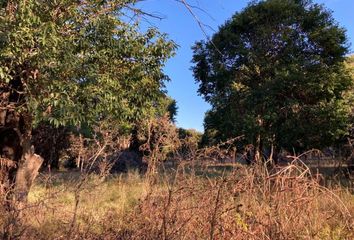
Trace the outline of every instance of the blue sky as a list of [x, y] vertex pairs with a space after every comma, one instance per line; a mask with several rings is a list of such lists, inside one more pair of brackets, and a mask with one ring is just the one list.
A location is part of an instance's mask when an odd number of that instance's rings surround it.
[[[168, 61], [163, 71], [172, 79], [167, 85], [168, 94], [176, 100], [178, 105], [177, 126], [185, 128], [193, 128], [203, 132], [203, 121], [205, 112], [211, 107], [197, 94], [198, 85], [196, 84], [190, 69], [191, 65], [192, 53], [191, 47], [195, 42], [207, 38], [199, 27], [196, 21], [184, 6], [173, 0], [146, 0], [139, 4], [144, 11], [164, 17], [162, 20], [153, 19], [149, 18], [148, 20], [151, 25], [159, 28], [161, 32], [167, 33], [170, 39], [174, 40], [179, 46], [176, 55]], [[212, 29], [206, 28], [207, 34], [212, 35], [218, 28], [222, 24], [236, 12], [242, 10], [251, 1], [247, 0], [188, 0], [189, 3], [198, 7], [204, 11], [194, 10], [201, 22], [211, 27]], [[354, 0], [315, 0], [315, 2], [325, 4], [325, 6], [333, 11], [333, 15], [340, 25], [346, 28], [350, 43], [354, 41]], [[353, 45], [350, 49], [354, 49]]]

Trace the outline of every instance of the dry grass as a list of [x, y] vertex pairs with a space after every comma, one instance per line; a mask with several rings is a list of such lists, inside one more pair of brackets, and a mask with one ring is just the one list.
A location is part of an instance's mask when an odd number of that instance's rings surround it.
[[[268, 170], [269, 164], [248, 166], [235, 163], [236, 150], [225, 147], [238, 138], [231, 140], [225, 146], [218, 145], [210, 148], [190, 150], [188, 154], [180, 154], [176, 138], [175, 129], [168, 127], [164, 128], [156, 123], [150, 123], [144, 135], [147, 141], [142, 150], [147, 154], [145, 158], [149, 166], [145, 176], [133, 171], [119, 175], [107, 175], [110, 167], [100, 168], [95, 167], [106, 162], [109, 151], [115, 149], [110, 137], [101, 142], [97, 140], [87, 149], [79, 148], [82, 162], [80, 171], [49, 174], [42, 174], [30, 192], [28, 203], [18, 206], [4, 202], [0, 206], [0, 214], [1, 238], [6, 239], [130, 239], [163, 240], [196, 239], [277, 239], [354, 239], [354, 202], [353, 189], [341, 187], [324, 188], [323, 178], [312, 173], [299, 157], [294, 157], [290, 165]], [[229, 165], [219, 164], [221, 159], [228, 159], [231, 151], [234, 160]], [[162, 159], [171, 158], [169, 163], [162, 164]]]
[[[132, 224], [127, 239], [354, 239], [353, 226], [354, 200], [353, 196], [343, 190], [329, 190], [319, 185], [318, 180], [309, 175], [309, 171], [302, 166], [291, 165], [272, 174], [259, 167], [249, 168], [240, 167], [229, 175], [208, 179], [191, 175], [177, 174], [175, 183], [167, 185], [162, 193], [150, 194], [145, 200], [141, 202], [132, 220]], [[141, 219], [137, 216], [149, 216]]]
[[42, 175], [30, 193], [29, 202], [19, 214], [9, 211], [3, 216], [1, 224], [3, 233], [7, 222], [11, 229], [12, 235], [2, 235], [10, 239], [176, 239], [354, 239], [353, 231], [354, 196], [344, 189], [327, 189], [319, 184], [319, 178], [311, 175], [305, 165], [295, 164], [269, 172], [261, 166], [246, 167], [239, 165], [235, 166], [232, 171], [211, 171], [189, 163], [182, 163], [174, 170], [169, 169], [164, 173], [160, 173], [159, 181], [153, 185], [136, 171], [103, 179], [96, 175], [88, 175], [83, 178], [79, 173], [64, 173], [48, 175]]

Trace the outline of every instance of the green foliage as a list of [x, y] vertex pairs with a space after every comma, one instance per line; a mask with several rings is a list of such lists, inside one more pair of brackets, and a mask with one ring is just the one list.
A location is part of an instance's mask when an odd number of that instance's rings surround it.
[[184, 157], [188, 158], [189, 157], [188, 155], [194, 154], [201, 146], [201, 142], [203, 134], [194, 129], [189, 129], [179, 128], [178, 131], [178, 136], [181, 142], [181, 146], [179, 150], [180, 153], [184, 155]]
[[203, 134], [194, 129], [189, 129], [179, 128], [178, 131], [179, 138], [183, 140], [188, 140], [189, 142], [193, 142], [196, 146], [197, 148], [201, 140]]
[[130, 129], [133, 123], [153, 115], [156, 111], [156, 105], [166, 97], [163, 91], [165, 81], [169, 79], [162, 71], [165, 61], [174, 54], [176, 45], [163, 34], [152, 28], [143, 33], [139, 30], [139, 22], [129, 23], [123, 21], [127, 6], [131, 6], [137, 1], [133, 0], [84, 1], [64, 0], [47, 1], [43, 0], [12, 0], [0, 2], [0, 76], [1, 84], [6, 84], [16, 76], [20, 75], [24, 88], [26, 103], [22, 107], [32, 112], [36, 123], [47, 120], [55, 126], [66, 125], [80, 126], [83, 122], [90, 125], [99, 121], [108, 120], [119, 128]]
[[173, 123], [177, 120], [175, 119], [178, 111], [177, 102], [172, 98], [166, 95], [165, 96], [161, 98], [161, 100], [157, 106], [156, 108], [157, 112], [156, 118], [157, 117], [162, 117], [167, 113], [169, 117], [171, 122]]
[[352, 56], [347, 57], [346, 62], [346, 67], [352, 76], [354, 80], [354, 55], [350, 55]]
[[266, 0], [268, 1], [253, 2], [241, 12], [236, 14], [220, 28], [209, 42], [202, 41], [195, 44], [193, 61], [195, 64], [193, 68], [195, 78], [199, 85], [199, 92], [213, 107], [205, 116], [205, 132], [209, 141], [218, 141], [237, 136], [244, 135], [247, 143], [254, 143], [259, 135], [266, 144], [274, 144], [280, 147], [302, 149], [328, 145], [347, 132], [350, 104], [347, 91], [351, 89], [353, 82], [344, 66], [344, 62], [348, 47], [345, 30], [337, 25], [330, 12], [321, 5], [315, 4], [308, 0]]

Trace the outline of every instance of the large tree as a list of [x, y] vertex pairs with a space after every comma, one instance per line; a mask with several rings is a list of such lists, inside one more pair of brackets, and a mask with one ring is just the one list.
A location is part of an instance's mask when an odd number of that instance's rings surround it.
[[307, 148], [322, 147], [330, 144], [347, 131], [350, 106], [345, 92], [352, 87], [352, 80], [344, 66], [345, 57], [348, 51], [348, 44], [345, 30], [336, 23], [331, 14], [323, 5], [314, 4], [311, 0], [267, 0], [252, 3], [228, 20], [210, 40], [198, 42], [194, 45], [193, 69], [195, 78], [199, 85], [199, 92], [212, 106], [205, 119], [205, 131], [211, 140], [220, 140], [245, 134], [245, 140], [256, 147], [255, 157], [259, 159], [259, 152], [264, 145], [303, 150]]
[[109, 0], [105, 1], [89, 0], [82, 1], [72, 0], [8, 0], [0, 2], [0, 95], [1, 99], [0, 120], [0, 142], [1, 166], [7, 163], [8, 168], [2, 167], [1, 171], [7, 171], [7, 178], [1, 180], [14, 185], [21, 198], [26, 197], [30, 185], [40, 161], [32, 162], [35, 158], [31, 149], [31, 131], [34, 124], [43, 121], [49, 122], [56, 126], [69, 125], [80, 127], [82, 124], [91, 125], [101, 121], [109, 120], [113, 126], [123, 129], [130, 128], [141, 119], [158, 114], [157, 106], [166, 99], [163, 82], [168, 79], [162, 71], [163, 64], [174, 52], [175, 44], [154, 28], [142, 33], [137, 22], [129, 18], [129, 9], [134, 11], [135, 0]]

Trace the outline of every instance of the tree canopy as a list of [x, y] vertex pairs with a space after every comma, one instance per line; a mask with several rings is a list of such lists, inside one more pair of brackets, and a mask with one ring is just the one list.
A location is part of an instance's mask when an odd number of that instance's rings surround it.
[[[151, 28], [144, 32], [139, 28], [139, 20], [131, 17], [130, 11], [140, 13], [133, 7], [137, 0], [108, 0], [104, 1], [90, 0], [81, 1], [73, 0], [6, 0], [0, 2], [0, 164], [0, 170], [7, 174], [4, 181], [9, 183], [10, 188], [14, 188], [18, 199], [25, 199], [32, 183], [43, 160], [39, 156], [35, 155], [31, 146], [32, 126], [41, 122], [52, 123], [55, 127], [68, 126], [92, 128], [100, 122], [119, 133], [129, 133], [139, 121], [164, 115], [165, 112], [170, 112], [171, 119], [176, 112], [175, 102], [167, 97], [164, 84], [168, 79], [162, 69], [167, 59], [173, 55], [176, 45], [156, 29]], [[5, 163], [13, 169], [4, 169]]]
[[144, 33], [140, 31], [138, 22], [129, 23], [123, 19], [135, 0], [81, 1], [59, 0], [55, 1], [33, 0], [1, 1], [0, 18], [0, 75], [2, 91], [12, 85], [16, 77], [22, 82], [23, 86], [21, 90], [22, 104], [16, 104], [17, 109], [24, 108], [32, 114], [36, 123], [45, 120], [52, 123], [56, 126], [70, 124], [77, 126], [84, 122], [93, 123], [108, 118], [115, 121], [119, 126], [129, 126], [133, 122], [153, 114], [159, 101], [165, 98], [164, 83], [168, 78], [162, 71], [165, 62], [173, 53], [176, 45], [157, 30], [153, 28]]
[[298, 150], [329, 145], [347, 131], [350, 108], [347, 92], [351, 89], [353, 81], [345, 67], [344, 61], [348, 52], [348, 44], [345, 29], [339, 26], [325, 7], [308, 0], [264, 0], [266, 1], [253, 2], [226, 22], [210, 40], [197, 42], [194, 47], [193, 66], [194, 76], [199, 85], [199, 92], [213, 107], [205, 116], [205, 133], [210, 141], [218, 141], [244, 134], [246, 143], [252, 143], [259, 148], [264, 144]]
[[349, 55], [351, 56], [348, 56], [346, 60], [346, 64], [347, 68], [352, 76], [354, 76], [354, 55]]

